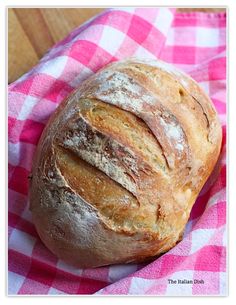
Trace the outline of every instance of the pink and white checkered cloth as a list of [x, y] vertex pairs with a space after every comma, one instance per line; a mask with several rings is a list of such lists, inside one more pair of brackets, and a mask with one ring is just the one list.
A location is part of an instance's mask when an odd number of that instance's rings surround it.
[[[9, 86], [9, 220], [9, 254], [8, 258], [9, 266], [8, 286], [9, 294], [87, 294], [110, 295], [227, 295], [226, 250], [227, 239], [226, 232], [226, 120], [226, 15], [222, 13], [179, 13], [167, 8], [117, 8], [108, 10], [76, 29], [62, 41], [53, 47], [31, 71]], [[183, 240], [174, 248], [150, 264], [140, 264], [118, 265], [93, 269], [76, 269], [57, 259], [41, 242], [32, 223], [27, 201], [28, 185], [27, 180], [36, 146], [42, 131], [48, 119], [62, 100], [86, 78], [111, 61], [118, 60], [128, 56], [138, 56], [146, 58], [159, 58], [175, 65], [191, 75], [205, 90], [210, 96], [218, 112], [223, 130], [223, 144], [220, 158], [214, 172], [206, 184], [193, 207]], [[177, 280], [188, 280], [188, 284], [180, 284]]]

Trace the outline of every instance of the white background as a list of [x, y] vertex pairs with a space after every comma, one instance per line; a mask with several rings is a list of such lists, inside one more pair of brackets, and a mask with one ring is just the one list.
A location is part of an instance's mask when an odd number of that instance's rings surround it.
[[[236, 166], [235, 162], [236, 156], [236, 77], [236, 0], [199, 0], [195, 1], [183, 0], [147, 0], [143, 1], [121, 0], [117, 1], [81, 0], [0, 0], [0, 93], [1, 97], [0, 102], [0, 142], [2, 146], [0, 150], [1, 155], [0, 159], [1, 163], [0, 167], [1, 171], [0, 178], [1, 209], [0, 218], [1, 222], [0, 233], [0, 254], [1, 258], [0, 273], [0, 286], [1, 304], [37, 304], [53, 302], [58, 305], [67, 303], [80, 305], [82, 303], [87, 304], [91, 302], [98, 304], [118, 304], [122, 303], [147, 304], [159, 304], [163, 305], [168, 304], [207, 304], [212, 303], [217, 304], [221, 303], [230, 304], [236, 302], [236, 280], [235, 276], [236, 270], [236, 234], [235, 230], [236, 224]], [[96, 7], [100, 6], [111, 7], [116, 5], [125, 6], [137, 6], [141, 5], [150, 6], [159, 6], [157, 5], [189, 7], [187, 6], [210, 7], [228, 6], [228, 12], [229, 38], [228, 45], [229, 49], [228, 66], [228, 97], [228, 180], [228, 229], [229, 233], [228, 260], [229, 282], [229, 297], [134, 297], [87, 297], [83, 296], [67, 297], [26, 297], [22, 296], [16, 297], [7, 297], [7, 285], [6, 281], [7, 267], [7, 198], [7, 114], [7, 61], [7, 6], [27, 6], [31, 7], [48, 6], [73, 6], [87, 6]]]

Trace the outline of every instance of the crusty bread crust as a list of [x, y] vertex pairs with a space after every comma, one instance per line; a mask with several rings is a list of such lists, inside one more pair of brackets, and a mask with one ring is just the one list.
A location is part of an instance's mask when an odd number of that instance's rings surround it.
[[172, 248], [181, 238], [192, 207], [202, 187], [212, 171], [219, 156], [222, 133], [216, 112], [210, 100], [195, 81], [188, 76], [163, 62], [131, 58], [123, 61], [110, 64], [88, 79], [60, 105], [48, 123], [40, 139], [33, 164], [30, 186], [30, 207], [35, 225], [42, 240], [48, 248], [60, 258], [78, 267], [96, 267], [110, 264], [142, 261], [161, 254]]

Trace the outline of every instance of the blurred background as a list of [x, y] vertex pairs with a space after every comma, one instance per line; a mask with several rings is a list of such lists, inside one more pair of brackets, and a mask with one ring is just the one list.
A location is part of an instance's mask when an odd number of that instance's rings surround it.
[[[105, 10], [105, 8], [10, 8], [8, 11], [8, 83], [11, 83], [33, 67], [45, 53], [50, 48], [56, 43], [62, 39], [75, 28], [79, 26], [92, 17]], [[218, 8], [179, 8], [178, 11], [182, 12], [201, 11], [205, 13], [214, 12], [222, 12], [226, 9]]]

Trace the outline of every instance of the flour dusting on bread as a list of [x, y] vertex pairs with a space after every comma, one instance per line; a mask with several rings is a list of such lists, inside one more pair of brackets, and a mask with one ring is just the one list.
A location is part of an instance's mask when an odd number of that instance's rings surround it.
[[60, 105], [44, 130], [37, 148], [30, 181], [30, 206], [36, 228], [42, 240], [48, 248], [60, 258], [79, 268], [87, 268], [132, 262], [141, 262], [159, 255], [173, 247], [181, 238], [195, 200], [217, 162], [221, 145], [221, 127], [215, 110], [210, 100], [195, 81], [190, 77], [169, 64], [159, 61], [131, 58], [118, 62], [109, 64], [88, 79]]

